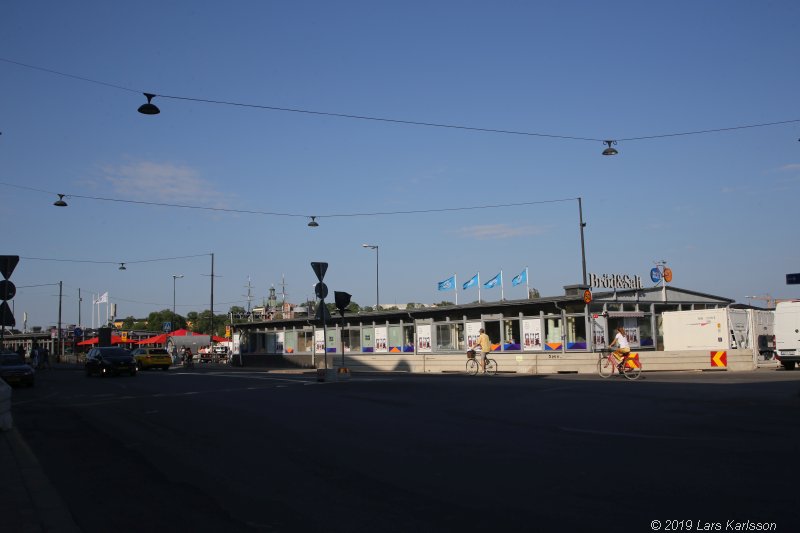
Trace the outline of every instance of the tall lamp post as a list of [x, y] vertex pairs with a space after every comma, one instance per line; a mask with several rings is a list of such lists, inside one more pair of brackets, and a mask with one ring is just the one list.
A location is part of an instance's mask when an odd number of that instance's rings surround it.
[[183, 275], [178, 275], [172, 274], [173, 280], [173, 315], [176, 315], [176, 279], [182, 278], [185, 276]]
[[362, 244], [362, 247], [376, 250], [376, 310], [379, 310], [379, 300], [380, 302], [379, 295], [379, 245], [374, 245], [368, 244], [364, 243], [366, 244]]

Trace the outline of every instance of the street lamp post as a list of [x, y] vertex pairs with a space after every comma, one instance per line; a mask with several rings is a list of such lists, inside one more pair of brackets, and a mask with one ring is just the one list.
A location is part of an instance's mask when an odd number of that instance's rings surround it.
[[380, 302], [379, 295], [379, 245], [374, 245], [368, 244], [364, 243], [366, 244], [362, 244], [362, 247], [376, 250], [376, 310], [379, 310], [379, 300]]
[[173, 315], [176, 315], [176, 279], [182, 278], [185, 276], [183, 275], [178, 275], [172, 274], [173, 280]]

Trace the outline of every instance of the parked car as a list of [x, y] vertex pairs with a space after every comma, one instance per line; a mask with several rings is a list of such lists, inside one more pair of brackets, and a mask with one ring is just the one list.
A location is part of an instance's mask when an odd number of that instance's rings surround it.
[[10, 385], [25, 385], [29, 387], [34, 386], [35, 380], [35, 371], [29, 364], [25, 363], [23, 357], [14, 352], [8, 351], [4, 351], [0, 353], [0, 377]]
[[144, 370], [156, 367], [161, 369], [167, 371], [172, 363], [172, 358], [165, 348], [139, 348], [132, 351], [131, 354], [134, 357], [138, 370]]
[[87, 377], [93, 374], [106, 375], [117, 375], [122, 373], [126, 373], [134, 377], [137, 373], [137, 368], [135, 359], [128, 350], [116, 347], [95, 347], [90, 350], [86, 356], [85, 369]]

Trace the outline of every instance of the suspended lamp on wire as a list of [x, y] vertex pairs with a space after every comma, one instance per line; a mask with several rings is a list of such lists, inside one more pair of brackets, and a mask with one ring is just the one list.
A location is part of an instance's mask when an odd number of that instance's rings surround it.
[[143, 114], [150, 115], [155, 115], [160, 113], [160, 109], [155, 105], [150, 102], [156, 95], [148, 93], [143, 93], [147, 99], [147, 103], [143, 104], [138, 108], [138, 112]]
[[315, 221], [316, 217], [314, 216], [309, 217], [311, 218], [310, 223], [309, 221], [307, 225], [310, 227], [317, 227], [319, 226], [318, 222]]
[[603, 143], [607, 145], [607, 147], [602, 153], [602, 155], [606, 156], [617, 155], [618, 151], [612, 147], [612, 145], [616, 145], [618, 141], [609, 140], [603, 141], [605, 142]]
[[120, 263], [120, 265], [118, 269], [121, 270], [127, 270], [125, 266], [125, 263]]
[[58, 194], [59, 199], [53, 203], [54, 206], [63, 207], [69, 206], [68, 205], [63, 199], [65, 195], [63, 194]]

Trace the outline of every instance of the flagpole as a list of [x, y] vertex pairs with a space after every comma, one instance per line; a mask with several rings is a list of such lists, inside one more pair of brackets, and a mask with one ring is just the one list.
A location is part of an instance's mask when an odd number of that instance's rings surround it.
[[529, 299], [530, 297], [529, 282], [529, 276], [528, 267], [527, 265], [525, 270], [526, 274], [526, 299]]
[[503, 276], [503, 272], [502, 268], [500, 272], [501, 290], [501, 301], [504, 301], [504, 283]]
[[479, 270], [477, 274], [478, 278], [478, 303], [481, 303], [481, 285], [479, 272]]
[[458, 289], [457, 274], [454, 274], [454, 282], [455, 300], [455, 304], [457, 307], [458, 303]]

